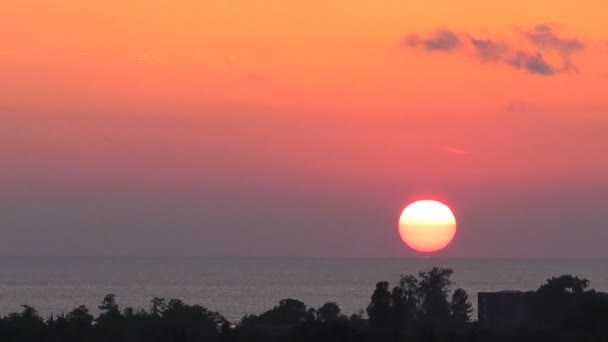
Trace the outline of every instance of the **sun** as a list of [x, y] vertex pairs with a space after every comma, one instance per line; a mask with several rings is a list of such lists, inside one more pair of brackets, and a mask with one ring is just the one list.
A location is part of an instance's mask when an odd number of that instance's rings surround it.
[[444, 204], [440, 202], [432, 200], [421, 200], [409, 204], [403, 211], [399, 220], [399, 232], [402, 239], [409, 247], [419, 252], [429, 253], [438, 251], [448, 246], [453, 239], [456, 233], [456, 219], [450, 208]]

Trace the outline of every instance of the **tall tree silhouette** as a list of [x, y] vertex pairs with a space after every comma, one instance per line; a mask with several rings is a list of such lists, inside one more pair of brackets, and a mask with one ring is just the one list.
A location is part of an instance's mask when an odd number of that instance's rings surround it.
[[101, 303], [98, 307], [101, 311], [101, 314], [97, 317], [96, 322], [97, 323], [95, 327], [99, 335], [108, 340], [115, 341], [122, 341], [124, 338], [124, 331], [126, 327], [125, 325], [124, 318], [121, 313], [114, 294], [108, 294], [103, 299]]
[[416, 319], [419, 313], [420, 307], [420, 285], [418, 279], [412, 275], [403, 275], [400, 277], [399, 286], [402, 290], [404, 303], [406, 308], [405, 312], [407, 320], [411, 321]]
[[441, 322], [449, 317], [450, 310], [448, 300], [448, 294], [452, 281], [450, 280], [453, 270], [446, 268], [433, 267], [431, 270], [424, 272], [419, 272], [420, 279], [419, 290], [420, 288], [421, 309], [425, 318], [433, 322]]
[[103, 299], [101, 303], [98, 307], [102, 312], [107, 313], [105, 314], [119, 311], [119, 307], [117, 303], [116, 302], [116, 296], [113, 294], [107, 294]]
[[151, 305], [150, 314], [155, 317], [159, 317], [161, 316], [163, 311], [167, 309], [167, 305], [164, 298], [154, 297], [151, 301]]
[[450, 304], [450, 308], [451, 314], [454, 320], [459, 323], [465, 323], [470, 321], [470, 317], [472, 312], [472, 306], [469, 300], [468, 295], [464, 289], [459, 288], [454, 291]]
[[371, 301], [367, 308], [367, 312], [369, 319], [369, 324], [372, 329], [384, 329], [390, 324], [391, 314], [391, 294], [389, 291], [389, 283], [385, 281], [377, 283], [371, 298]]

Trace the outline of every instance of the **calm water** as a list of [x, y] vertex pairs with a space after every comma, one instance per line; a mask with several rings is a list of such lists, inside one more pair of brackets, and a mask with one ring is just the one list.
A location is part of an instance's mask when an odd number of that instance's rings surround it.
[[247, 313], [260, 313], [273, 307], [281, 298], [294, 298], [304, 301], [307, 305], [317, 307], [328, 301], [337, 301], [344, 313], [350, 314], [365, 308], [377, 281], [387, 280], [394, 284], [402, 273], [413, 273], [435, 265], [455, 269], [453, 279], [458, 287], [466, 289], [475, 305], [477, 292], [510, 289], [535, 289], [550, 276], [568, 273], [591, 279], [591, 287], [608, 292], [608, 264], [606, 260], [493, 260], [437, 259], [303, 259], [281, 258], [0, 258], [0, 314], [19, 311], [22, 304], [32, 305], [44, 316], [68, 311], [82, 303], [95, 310], [105, 293], [115, 293], [120, 305], [147, 308], [152, 297], [179, 298], [190, 304], [202, 304], [210, 309], [218, 311], [231, 320], [237, 320]]

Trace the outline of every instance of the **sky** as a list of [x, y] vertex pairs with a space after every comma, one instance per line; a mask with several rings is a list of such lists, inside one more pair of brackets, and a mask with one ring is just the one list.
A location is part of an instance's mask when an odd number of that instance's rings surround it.
[[608, 156], [608, 30], [605, 0], [549, 1], [425, 1], [369, 0], [288, 2], [276, 0], [108, 0], [0, 1], [0, 255], [269, 256], [356, 257], [418, 257], [399, 238], [397, 223], [402, 208], [413, 199], [430, 198], [449, 204], [456, 216], [459, 229], [452, 244], [436, 256], [495, 258], [608, 258]]

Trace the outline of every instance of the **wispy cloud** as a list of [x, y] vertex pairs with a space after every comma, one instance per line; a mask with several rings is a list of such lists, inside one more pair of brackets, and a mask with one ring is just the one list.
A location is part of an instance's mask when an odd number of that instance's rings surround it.
[[567, 56], [573, 53], [584, 49], [584, 45], [580, 40], [571, 38], [565, 38], [559, 37], [551, 26], [547, 25], [538, 25], [529, 30], [524, 32], [528, 39], [539, 49], [544, 50], [556, 49], [562, 54]]
[[[441, 30], [426, 38], [419, 38], [418, 34], [409, 35], [406, 39], [406, 47], [414, 48], [429, 52], [437, 50], [465, 54], [471, 51], [474, 58], [481, 63], [495, 63], [504, 65], [536, 75], [548, 76], [577, 71], [571, 56], [585, 49], [585, 45], [580, 39], [561, 37], [551, 25], [538, 25], [528, 29], [518, 28], [514, 31], [519, 34], [519, 42], [515, 44], [504, 39], [494, 39], [486, 37], [479, 37], [466, 33], [459, 35], [453, 31]], [[549, 61], [548, 56], [558, 56]], [[456, 49], [461, 46], [467, 47], [464, 49]]]
[[138, 54], [134, 56], [137, 58], [142, 59], [152, 58], [155, 59], [158, 57], [156, 55], [144, 54]]
[[73, 56], [79, 56], [88, 57], [95, 56], [95, 54], [90, 52], [68, 52], [68, 55]]
[[13, 54], [16, 52], [12, 50], [0, 50], [0, 55], [8, 55]]
[[470, 154], [473, 152], [470, 150], [463, 149], [450, 146], [448, 146], [444, 148], [445, 151], [452, 154], [457, 154], [461, 155]]
[[451, 51], [456, 49], [461, 43], [460, 38], [454, 33], [450, 31], [446, 30], [438, 30], [431, 36], [426, 38], [422, 38], [417, 35], [410, 35], [405, 39], [405, 44], [410, 47], [420, 47], [428, 51]]

